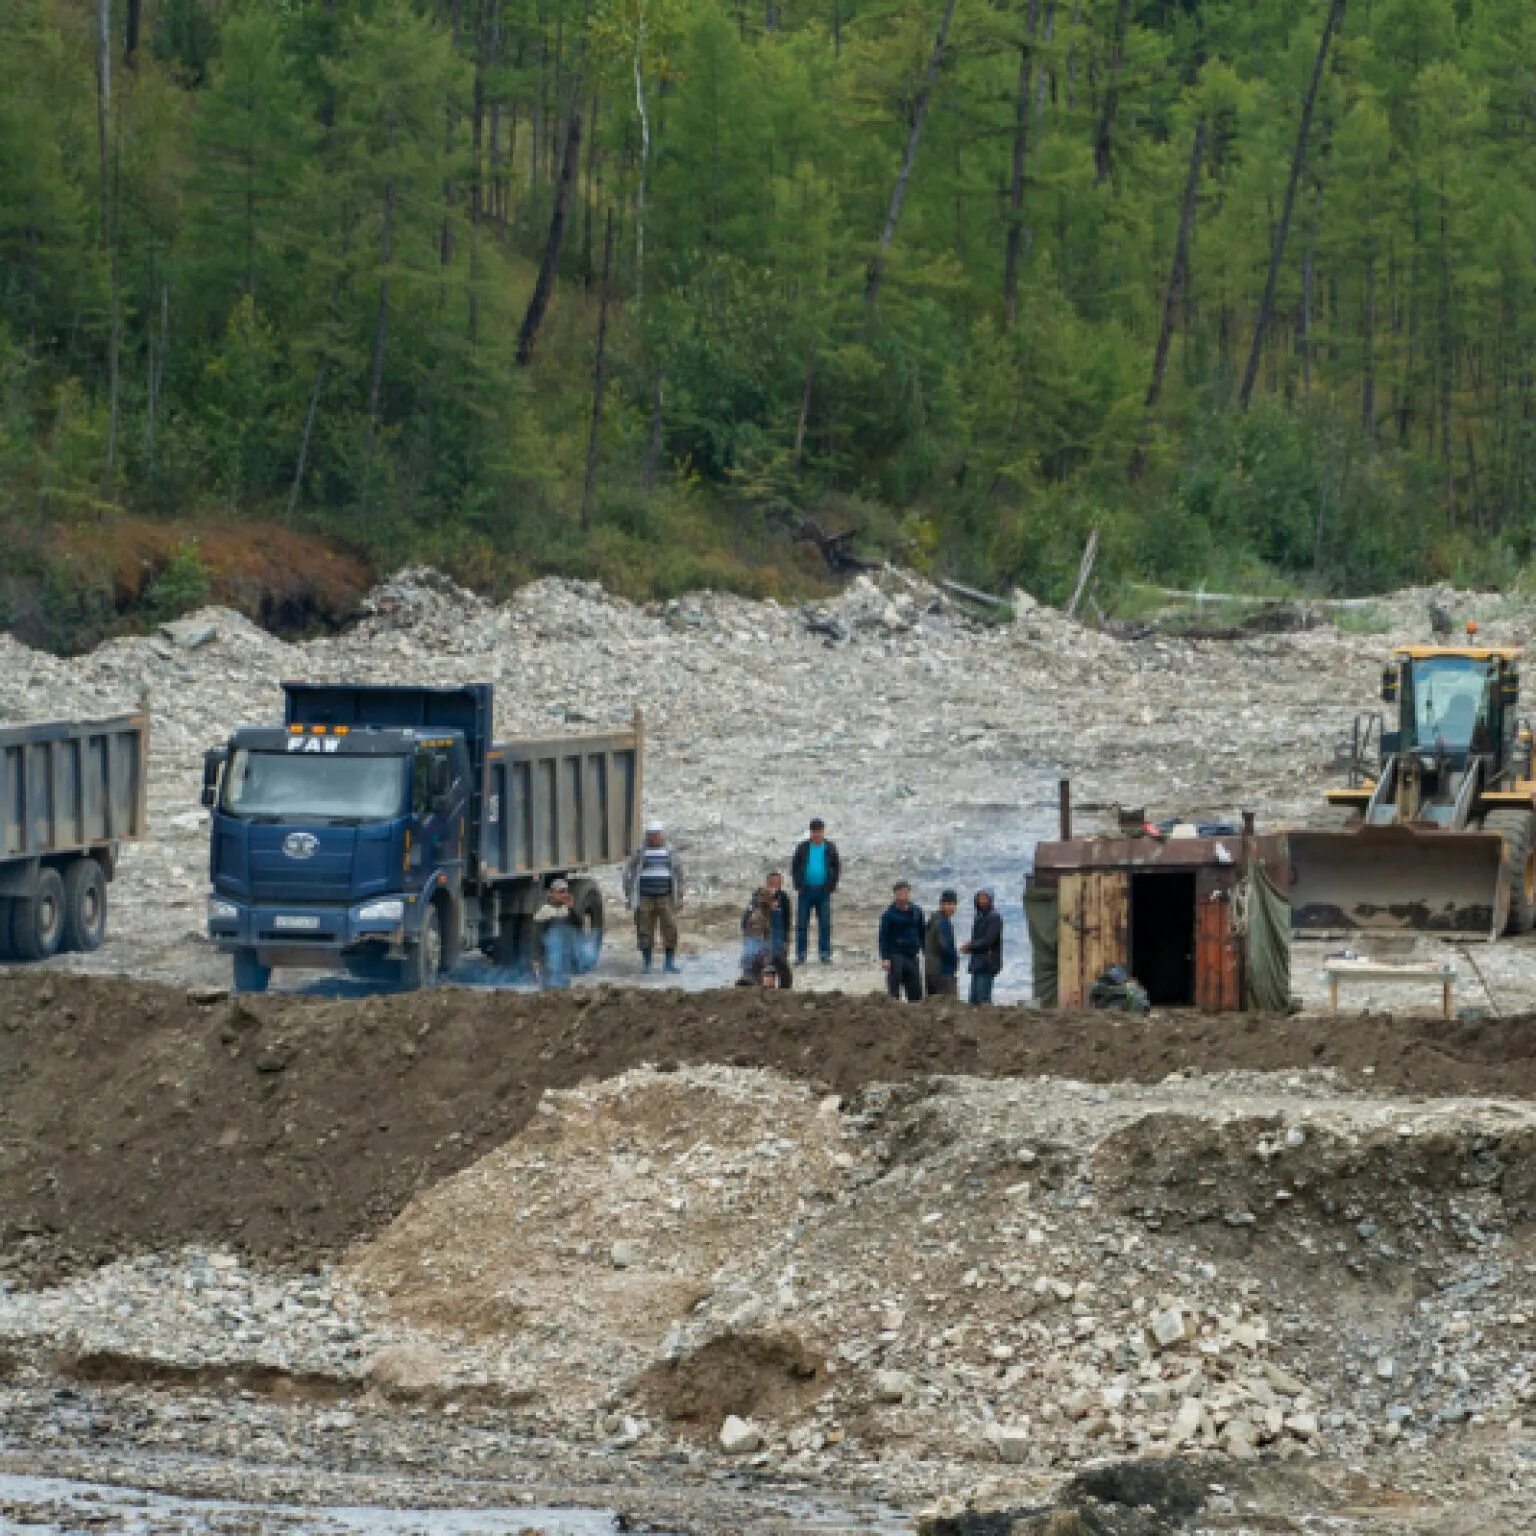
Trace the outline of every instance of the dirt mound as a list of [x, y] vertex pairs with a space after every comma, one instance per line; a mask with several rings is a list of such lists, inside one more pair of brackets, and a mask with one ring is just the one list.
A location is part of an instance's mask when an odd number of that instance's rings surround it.
[[746, 992], [690, 994], [605, 990], [547, 998], [467, 990], [367, 1000], [231, 999], [145, 983], [17, 971], [0, 975], [0, 1258], [18, 1278], [187, 1241], [226, 1242], [262, 1257], [309, 1262], [384, 1227], [416, 1193], [471, 1164], [526, 1125], [544, 1091], [611, 1077], [648, 1062], [665, 1070], [693, 1062], [770, 1068], [846, 1095], [869, 1083], [909, 1081], [942, 1073], [1157, 1083], [1173, 1071], [1336, 1069], [1358, 1086], [1411, 1093], [1536, 1096], [1536, 1017], [1452, 1025], [1413, 1020], [1164, 1017], [1143, 1023], [935, 1005], [909, 1010], [879, 998]]
[[667, 1421], [712, 1439], [728, 1414], [755, 1420], [797, 1420], [828, 1390], [824, 1363], [791, 1334], [772, 1333], [752, 1336], [722, 1335], [677, 1360], [654, 1366], [639, 1382], [639, 1400]]
[[[641, 1372], [653, 1361], [672, 1325], [713, 1292], [721, 1268], [802, 1219], [811, 1192], [834, 1185], [842, 1131], [835, 1100], [823, 1111], [813, 1091], [774, 1075], [707, 1067], [666, 1074], [642, 1069], [590, 1088], [550, 1094], [520, 1136], [414, 1201], [387, 1231], [352, 1257], [345, 1274], [359, 1290], [386, 1300], [395, 1319], [490, 1343], [516, 1335], [519, 1347], [502, 1374], [566, 1401], [598, 1403], [612, 1376]], [[752, 1339], [702, 1352], [656, 1382], [658, 1405], [667, 1416], [696, 1419], [708, 1401], [723, 1394], [767, 1407], [778, 1392], [816, 1380], [818, 1363], [788, 1341]], [[704, 1426], [713, 1435], [723, 1414]]]

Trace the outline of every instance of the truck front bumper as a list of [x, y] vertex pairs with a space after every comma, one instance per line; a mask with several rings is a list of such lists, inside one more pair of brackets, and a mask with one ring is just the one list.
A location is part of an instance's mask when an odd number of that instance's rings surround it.
[[217, 895], [209, 899], [207, 926], [209, 939], [225, 952], [255, 949], [264, 964], [321, 968], [333, 967], [346, 953], [369, 949], [381, 954], [398, 955], [406, 942], [406, 914], [412, 909], [404, 897], [374, 898], [350, 907], [333, 906], [246, 904]]

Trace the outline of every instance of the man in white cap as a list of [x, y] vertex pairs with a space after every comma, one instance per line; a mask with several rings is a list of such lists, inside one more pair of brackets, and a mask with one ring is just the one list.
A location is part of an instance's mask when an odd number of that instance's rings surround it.
[[557, 878], [550, 883], [544, 904], [534, 914], [535, 931], [538, 939], [539, 975], [541, 987], [546, 990], [563, 990], [569, 986], [569, 975], [574, 966], [578, 933], [569, 885], [565, 879]]
[[630, 856], [624, 872], [624, 891], [627, 903], [635, 915], [638, 944], [645, 971], [651, 971], [657, 931], [659, 927], [664, 949], [666, 972], [675, 974], [680, 970], [676, 960], [678, 937], [676, 918], [683, 908], [683, 876], [680, 862], [666, 840], [664, 826], [659, 820], [646, 823], [644, 844]]

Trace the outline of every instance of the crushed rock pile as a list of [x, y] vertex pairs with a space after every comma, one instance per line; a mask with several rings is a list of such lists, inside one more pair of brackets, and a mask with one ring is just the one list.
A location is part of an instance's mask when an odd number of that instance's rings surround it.
[[851, 1465], [876, 1478], [954, 1462], [1039, 1474], [1099, 1456], [1211, 1452], [1229, 1457], [1347, 1455], [1400, 1443], [1423, 1450], [1485, 1425], [1510, 1434], [1536, 1409], [1528, 1340], [1536, 1313], [1536, 1266], [1527, 1257], [1536, 1193], [1526, 1168], [1536, 1143], [1536, 1115], [1524, 1104], [1341, 1097], [1325, 1075], [1223, 1076], [1112, 1091], [1076, 1082], [944, 1080], [859, 1093], [836, 1112], [802, 1088], [758, 1073], [688, 1069], [672, 1075], [644, 1072], [548, 1099], [533, 1128], [453, 1181], [427, 1193], [346, 1267], [347, 1279], [410, 1326], [433, 1330], [487, 1373], [605, 1439], [709, 1445], [764, 1466], [821, 1476]]
[[[153, 717], [150, 841], [127, 856], [107, 948], [56, 963], [205, 983], [223, 977], [225, 965], [201, 940], [207, 818], [197, 804], [202, 752], [239, 724], [276, 719], [281, 679], [495, 682], [501, 733], [610, 727], [642, 707], [648, 723], [647, 810], [666, 819], [688, 857], [697, 903], [734, 905], [770, 865], [784, 860], [810, 813], [824, 814], [843, 851], [845, 912], [871, 913], [899, 872], [916, 879], [921, 897], [943, 882], [1017, 889], [1037, 836], [1051, 832], [1054, 776], [1073, 773], [1085, 810], [1114, 803], [1185, 815], [1255, 808], [1267, 826], [1309, 815], [1354, 711], [1371, 704], [1381, 655], [1389, 640], [1425, 636], [1431, 591], [1405, 592], [1373, 609], [1390, 633], [1361, 635], [1330, 627], [1223, 642], [1100, 634], [1021, 597], [1014, 622], [985, 626], [941, 589], [895, 570], [859, 577], [833, 599], [803, 608], [704, 593], [642, 608], [587, 584], [544, 579], [493, 605], [429, 570], [409, 569], [375, 590], [350, 631], [292, 646], [227, 610], [207, 609], [150, 637], [114, 640], [88, 655], [62, 661], [0, 635], [0, 721], [83, 715], [147, 706]], [[1439, 593], [1456, 611], [1483, 612], [1491, 638], [1521, 638], [1529, 615]], [[842, 937], [868, 948], [863, 916]]]

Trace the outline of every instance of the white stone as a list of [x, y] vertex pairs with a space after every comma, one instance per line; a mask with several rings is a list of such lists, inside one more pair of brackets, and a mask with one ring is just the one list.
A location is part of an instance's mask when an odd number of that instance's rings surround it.
[[730, 1415], [723, 1423], [719, 1436], [720, 1448], [728, 1455], [741, 1455], [754, 1453], [762, 1448], [763, 1438], [761, 1431], [756, 1425], [735, 1415]]

